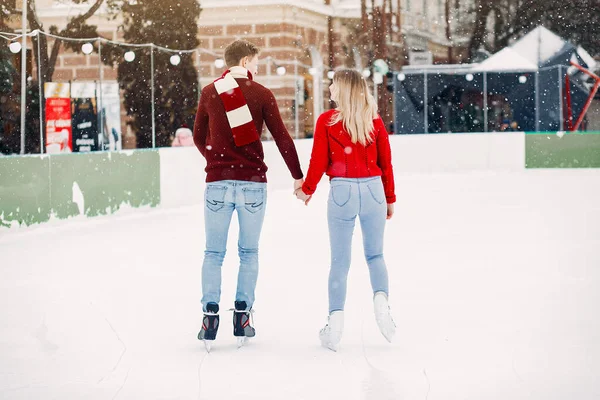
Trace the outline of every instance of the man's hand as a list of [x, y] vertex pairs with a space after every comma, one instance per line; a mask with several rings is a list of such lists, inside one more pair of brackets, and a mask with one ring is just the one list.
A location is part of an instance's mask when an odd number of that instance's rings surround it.
[[304, 179], [302, 178], [303, 179], [294, 180], [294, 186], [293, 184], [294, 190], [294, 194], [296, 194], [296, 191], [302, 187], [304, 183]]

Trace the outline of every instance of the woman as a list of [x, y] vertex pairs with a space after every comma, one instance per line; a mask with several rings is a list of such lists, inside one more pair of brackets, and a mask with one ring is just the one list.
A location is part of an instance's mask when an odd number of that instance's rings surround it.
[[328, 203], [328, 219], [331, 253], [331, 262], [329, 278], [329, 323], [319, 332], [322, 345], [337, 352], [343, 329], [347, 279], [350, 263], [352, 237], [356, 218], [360, 220], [363, 236], [364, 251], [370, 273], [370, 278], [374, 296], [374, 305], [376, 320], [383, 335], [390, 343], [395, 332], [395, 325], [390, 314], [388, 303], [388, 277], [383, 255], [384, 230], [386, 219], [390, 219], [394, 213], [395, 193], [389, 139], [384, 123], [377, 113], [377, 106], [373, 97], [369, 92], [366, 81], [358, 71], [350, 69], [336, 70], [330, 90], [331, 99], [337, 103], [337, 108], [323, 113], [317, 121], [310, 164], [305, 183], [295, 193], [298, 198], [308, 204], [323, 174], [328, 173], [331, 187]]

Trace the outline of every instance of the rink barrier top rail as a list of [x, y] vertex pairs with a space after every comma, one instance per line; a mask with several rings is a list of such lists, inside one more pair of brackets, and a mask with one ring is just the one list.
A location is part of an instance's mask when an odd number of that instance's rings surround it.
[[[197, 204], [202, 201], [204, 185], [204, 160], [193, 147], [183, 148], [166, 148], [52, 155], [0, 156], [0, 233], [7, 227], [29, 226], [59, 219], [108, 215], [123, 209], [161, 206], [168, 207]], [[394, 169], [397, 175], [420, 173], [446, 173], [485, 170], [501, 170], [520, 171], [538, 168], [600, 168], [600, 132], [504, 132], [469, 135], [460, 134], [394, 135], [390, 138], [394, 162]], [[264, 143], [265, 161], [270, 168], [268, 173], [269, 185], [272, 189], [287, 189], [289, 174], [273, 141]], [[298, 140], [296, 148], [305, 170], [312, 150], [312, 140]]]

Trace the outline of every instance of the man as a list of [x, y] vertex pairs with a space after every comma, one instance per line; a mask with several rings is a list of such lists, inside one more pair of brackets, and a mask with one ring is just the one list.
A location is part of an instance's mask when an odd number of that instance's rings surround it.
[[225, 255], [229, 227], [233, 212], [237, 211], [240, 229], [238, 243], [240, 262], [234, 313], [234, 332], [240, 346], [247, 338], [256, 335], [250, 323], [250, 314], [254, 301], [258, 270], [258, 245], [264, 217], [267, 197], [266, 175], [267, 167], [263, 161], [264, 155], [260, 137], [264, 121], [271, 133], [283, 158], [294, 180], [294, 190], [303, 185], [303, 175], [295, 146], [281, 119], [276, 100], [271, 91], [254, 81], [253, 76], [257, 74], [259, 48], [245, 40], [236, 40], [225, 49], [225, 61], [229, 69], [219, 78], [202, 90], [194, 128], [194, 143], [207, 161], [206, 173], [205, 214], [206, 248], [202, 271], [202, 302], [204, 314], [202, 328], [198, 335], [209, 351], [211, 341], [215, 340], [219, 324], [219, 306], [221, 287], [221, 268]]

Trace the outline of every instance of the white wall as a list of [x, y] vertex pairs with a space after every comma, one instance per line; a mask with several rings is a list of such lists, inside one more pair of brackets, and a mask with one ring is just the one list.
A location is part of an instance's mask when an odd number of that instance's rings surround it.
[[474, 170], [478, 171], [489, 170], [523, 170], [525, 160], [525, 133], [475, 133], [473, 134], [440, 134], [418, 135], [405, 135], [391, 136], [393, 162], [396, 173], [432, 173], [465, 171]]
[[[402, 135], [390, 136], [395, 174], [413, 174], [448, 173], [470, 171], [519, 171], [524, 169], [525, 153], [525, 133], [481, 133], [479, 134], [452, 134]], [[167, 207], [196, 204], [201, 202], [203, 197], [205, 174], [205, 161], [194, 146], [186, 148], [168, 148], [160, 149], [161, 205]], [[269, 168], [267, 175], [270, 190], [288, 189], [292, 190], [293, 180], [274, 142], [263, 142], [265, 153], [265, 161]], [[303, 139], [295, 142], [303, 170], [305, 174], [309, 164], [313, 140]], [[324, 177], [322, 183], [329, 178]]]
[[205, 180], [205, 174], [204, 170], [206, 166], [205, 160], [195, 147], [177, 147], [173, 148], [162, 148], [159, 150], [160, 162], [160, 181], [161, 205], [164, 207], [172, 207], [197, 203], [202, 200]]

